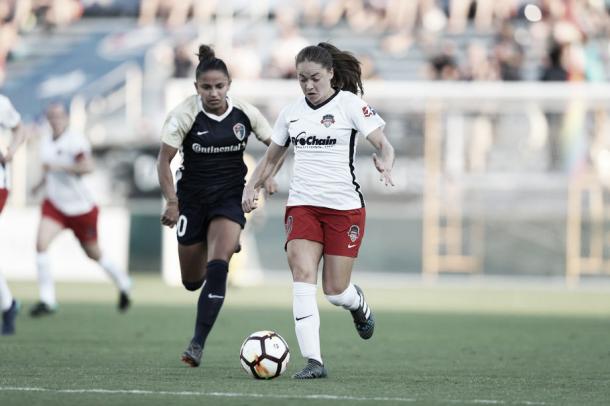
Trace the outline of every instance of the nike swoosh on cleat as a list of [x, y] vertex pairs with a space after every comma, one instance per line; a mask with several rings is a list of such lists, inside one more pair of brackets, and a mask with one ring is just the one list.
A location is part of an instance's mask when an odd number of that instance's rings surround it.
[[225, 296], [215, 295], [214, 295], [210, 293], [209, 295], [208, 293], [208, 298], [213, 299], [223, 299], [224, 297]]
[[312, 314], [309, 315], [301, 317], [296, 317], [296, 321], [299, 321], [312, 316], [314, 315]]
[[197, 131], [197, 135], [203, 135], [208, 133], [210, 131]]

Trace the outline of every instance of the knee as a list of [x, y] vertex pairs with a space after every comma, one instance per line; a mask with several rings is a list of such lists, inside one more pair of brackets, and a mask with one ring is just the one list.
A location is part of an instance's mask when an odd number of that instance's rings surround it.
[[309, 266], [304, 265], [302, 262], [289, 257], [289, 264], [293, 277], [293, 281], [297, 282], [316, 283], [317, 270]]
[[203, 285], [204, 279], [203, 279], [194, 282], [182, 280], [182, 283], [185, 288], [189, 291], [195, 291], [199, 289]]
[[213, 285], [225, 284], [226, 282], [228, 270], [228, 262], [223, 260], [212, 260], [208, 262], [206, 267], [207, 271], [207, 283]]
[[335, 287], [336, 288], [331, 289], [327, 286], [324, 286], [323, 288], [326, 299], [332, 304], [336, 306], [342, 306], [346, 304], [345, 302], [347, 294], [347, 289]]
[[333, 303], [330, 297], [337, 296], [338, 296], [345, 292], [345, 291], [347, 287], [345, 286], [341, 286], [333, 284], [325, 283], [323, 285], [323, 291], [327, 298]]

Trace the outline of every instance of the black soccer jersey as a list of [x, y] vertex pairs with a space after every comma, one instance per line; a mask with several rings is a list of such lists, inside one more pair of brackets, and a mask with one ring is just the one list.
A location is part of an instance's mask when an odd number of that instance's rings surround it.
[[271, 137], [271, 129], [266, 120], [256, 108], [251, 105], [235, 99], [228, 99], [228, 109], [223, 115], [219, 116], [204, 111], [199, 96], [195, 95], [188, 98], [169, 114], [162, 131], [162, 141], [171, 146], [180, 149], [183, 160], [181, 168], [177, 174], [179, 198], [191, 197], [199, 201], [210, 203], [233, 194], [242, 194], [247, 169], [242, 158], [250, 134], [254, 133], [261, 141]]

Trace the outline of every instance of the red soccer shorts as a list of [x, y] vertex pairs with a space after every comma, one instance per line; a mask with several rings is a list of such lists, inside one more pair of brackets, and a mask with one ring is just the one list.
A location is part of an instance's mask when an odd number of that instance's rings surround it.
[[67, 216], [54, 206], [49, 200], [45, 199], [42, 206], [42, 216], [52, 219], [64, 227], [70, 229], [81, 243], [92, 242], [97, 240], [97, 221], [99, 209], [95, 207], [90, 211], [84, 214], [75, 216]]
[[285, 225], [288, 242], [295, 239], [302, 239], [319, 242], [324, 245], [323, 254], [351, 257], [357, 257], [364, 234], [366, 212], [364, 208], [349, 210], [338, 210], [327, 208], [311, 206], [291, 206], [286, 208], [285, 219]]
[[0, 188], [0, 213], [2, 212], [8, 198], [8, 190], [3, 188]]

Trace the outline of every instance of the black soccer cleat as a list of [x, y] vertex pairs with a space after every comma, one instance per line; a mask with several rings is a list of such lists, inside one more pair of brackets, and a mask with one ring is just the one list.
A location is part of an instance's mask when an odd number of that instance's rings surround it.
[[16, 300], [13, 300], [10, 307], [5, 311], [2, 312], [2, 322], [1, 335], [11, 335], [15, 333], [15, 320], [19, 311], [20, 305]]
[[327, 371], [323, 364], [316, 360], [312, 359], [308, 359], [307, 365], [300, 371], [296, 373], [291, 377], [294, 379], [310, 379], [327, 378]]
[[121, 313], [125, 313], [129, 308], [131, 304], [131, 301], [127, 292], [126, 292], [121, 291], [120, 294], [118, 304], [118, 311]]
[[203, 350], [202, 346], [195, 342], [191, 341], [188, 347], [183, 353], [181, 357], [181, 361], [191, 367], [197, 367], [200, 365], [202, 356], [202, 350]]
[[52, 307], [49, 305], [43, 302], [37, 302], [30, 310], [30, 316], [35, 318], [40, 317], [51, 315], [55, 313], [56, 311], [56, 306]]
[[366, 339], [364, 340], [371, 338], [374, 332], [375, 322], [372, 311], [371, 310], [366, 302], [362, 289], [359, 286], [355, 285], [354, 286], [360, 297], [360, 302], [359, 307], [355, 310], [351, 311], [355, 326], [357, 331], [361, 338]]

